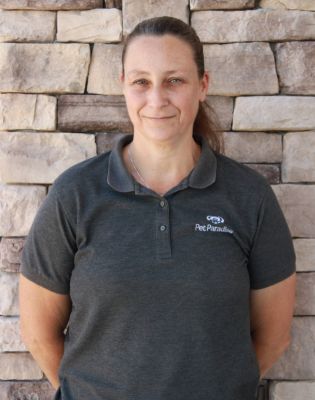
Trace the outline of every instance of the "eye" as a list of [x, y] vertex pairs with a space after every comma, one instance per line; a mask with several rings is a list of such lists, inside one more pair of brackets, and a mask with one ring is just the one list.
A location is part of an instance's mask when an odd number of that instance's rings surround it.
[[174, 82], [175, 80], [175, 83], [181, 83], [182, 81], [182, 79], [178, 78], [170, 78], [170, 80], [168, 80]]
[[145, 79], [140, 79], [133, 82], [133, 83], [141, 86], [147, 82]]
[[[148, 81], [145, 79], [139, 79], [135, 81], [134, 80], [133, 84], [141, 86], [144, 86], [148, 84]], [[171, 78], [167, 81], [169, 82], [176, 85], [183, 82], [183, 80], [179, 78]]]

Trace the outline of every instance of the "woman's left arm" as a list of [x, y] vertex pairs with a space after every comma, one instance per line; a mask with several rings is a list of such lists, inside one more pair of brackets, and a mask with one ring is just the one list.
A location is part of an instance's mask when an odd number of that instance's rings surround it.
[[296, 282], [296, 273], [293, 273], [291, 276], [277, 283], [262, 289], [251, 290], [250, 295], [250, 307], [251, 331], [252, 341], [255, 349], [260, 371], [260, 379], [268, 371], [289, 345], [291, 337], [290, 333], [292, 320], [294, 311]]

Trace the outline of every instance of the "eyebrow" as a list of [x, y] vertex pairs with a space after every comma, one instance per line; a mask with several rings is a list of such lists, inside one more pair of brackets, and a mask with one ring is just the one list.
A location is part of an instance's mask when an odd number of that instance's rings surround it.
[[[149, 72], [143, 70], [139, 70], [135, 69], [130, 71], [129, 71], [127, 75], [128, 76], [134, 74], [149, 74]], [[166, 71], [164, 72], [168, 74], [173, 73], [183, 72], [179, 70], [167, 70], [169, 71]]]

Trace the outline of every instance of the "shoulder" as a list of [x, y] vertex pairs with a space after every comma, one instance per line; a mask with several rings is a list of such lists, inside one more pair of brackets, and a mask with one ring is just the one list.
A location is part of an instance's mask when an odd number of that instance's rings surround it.
[[234, 192], [246, 194], [255, 194], [259, 196], [263, 195], [270, 187], [268, 180], [261, 174], [252, 168], [223, 154], [215, 153], [217, 160], [217, 175], [218, 181], [229, 189], [234, 191]]
[[256, 218], [266, 197], [273, 197], [273, 190], [267, 179], [261, 174], [252, 168], [233, 159], [222, 154], [216, 154], [217, 161], [216, 190], [222, 200], [226, 204], [230, 204], [233, 209], [237, 210], [244, 217], [245, 215], [247, 219], [254, 218], [255, 221]]
[[52, 187], [58, 194], [62, 195], [68, 193], [72, 191], [76, 192], [80, 189], [83, 190], [88, 189], [89, 186], [103, 178], [106, 180], [108, 163], [109, 156], [111, 149], [103, 153], [87, 159], [73, 165], [62, 172], [53, 182]]

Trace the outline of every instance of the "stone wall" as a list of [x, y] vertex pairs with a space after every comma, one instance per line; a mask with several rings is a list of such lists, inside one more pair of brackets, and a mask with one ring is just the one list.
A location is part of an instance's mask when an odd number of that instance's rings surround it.
[[279, 200], [288, 222], [297, 255], [298, 284], [291, 345], [261, 382], [259, 399], [282, 400], [310, 400], [315, 398], [315, 123], [315, 0], [122, 0], [0, 0], [0, 268], [0, 399], [51, 399], [54, 391], [38, 366], [21, 341], [19, 334], [18, 279], [20, 256], [24, 241], [36, 213], [54, 179], [69, 166], [110, 149], [118, 136], [132, 130], [118, 81], [122, 39], [142, 19], [153, 16], [170, 15], [191, 23], [204, 43], [206, 66], [213, 78], [207, 98], [217, 114], [225, 141], [226, 154], [260, 172], [269, 180]]

